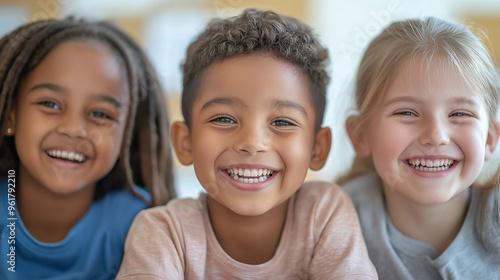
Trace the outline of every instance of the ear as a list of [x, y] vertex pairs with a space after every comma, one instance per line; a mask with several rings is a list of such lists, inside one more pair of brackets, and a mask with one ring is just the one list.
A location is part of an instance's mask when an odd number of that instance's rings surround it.
[[15, 131], [15, 110], [11, 110], [11, 111], [7, 119], [6, 125], [4, 133], [5, 136], [10, 136], [14, 135]]
[[492, 157], [497, 145], [499, 140], [500, 130], [500, 123], [496, 120], [492, 125], [492, 126], [489, 130], [487, 139], [486, 143], [485, 156], [485, 160], [489, 160]]
[[355, 116], [350, 116], [346, 121], [346, 130], [356, 153], [358, 157], [367, 157], [371, 155], [371, 151], [366, 138], [360, 126], [359, 119]]
[[309, 167], [313, 170], [320, 170], [324, 165], [326, 161], [330, 151], [331, 147], [332, 136], [330, 128], [323, 127], [317, 132], [310, 162]]
[[176, 121], [172, 124], [171, 131], [171, 140], [177, 156], [180, 162], [184, 165], [189, 165], [193, 163], [190, 132], [185, 122]]

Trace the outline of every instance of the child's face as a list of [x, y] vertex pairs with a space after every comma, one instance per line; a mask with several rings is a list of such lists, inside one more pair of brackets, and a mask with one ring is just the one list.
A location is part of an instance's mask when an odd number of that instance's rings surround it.
[[496, 145], [497, 135], [489, 133], [489, 122], [486, 105], [481, 97], [463, 83], [459, 72], [439, 61], [433, 61], [428, 67], [418, 60], [411, 64], [406, 63], [397, 73], [379, 107], [375, 109], [365, 127], [364, 141], [367, 148], [372, 155], [375, 166], [384, 183], [386, 194], [422, 204], [443, 203], [460, 194], [474, 182], [482, 168], [484, 161], [490, 157]]
[[[303, 183], [309, 166], [316, 169], [322, 168], [324, 161], [319, 165], [312, 164], [315, 144], [315, 113], [311, 100], [307, 79], [291, 65], [268, 56], [245, 56], [226, 60], [219, 64], [211, 65], [207, 70], [199, 89], [199, 94], [193, 105], [191, 130], [181, 144], [176, 146], [176, 153], [183, 164], [193, 163], [199, 181], [214, 200], [238, 214], [250, 216], [263, 214], [288, 199]], [[329, 150], [329, 129], [322, 129], [318, 135], [328, 135], [325, 160]], [[175, 123], [172, 134], [173, 139], [177, 138], [179, 123]], [[188, 129], [182, 123], [183, 131]]]
[[120, 151], [127, 113], [128, 99], [128, 87], [125, 74], [117, 59], [107, 46], [93, 41], [77, 42], [70, 41], [59, 45], [49, 52], [37, 67], [29, 73], [21, 83], [17, 105], [9, 120], [14, 128], [16, 149], [20, 159], [20, 178], [23, 184], [34, 184], [45, 188], [54, 193], [61, 194], [71, 194], [88, 187], [94, 187], [96, 182], [107, 174], [115, 164]]

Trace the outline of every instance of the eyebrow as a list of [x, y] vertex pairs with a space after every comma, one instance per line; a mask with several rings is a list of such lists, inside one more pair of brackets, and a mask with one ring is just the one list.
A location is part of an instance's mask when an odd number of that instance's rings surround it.
[[212, 99], [208, 101], [203, 105], [201, 109], [202, 111], [210, 108], [220, 104], [221, 105], [226, 105], [243, 107], [247, 107], [239, 98], [233, 97], [218, 97]]
[[272, 102], [272, 107], [279, 109], [283, 108], [288, 109], [292, 109], [298, 111], [305, 116], [307, 116], [307, 113], [304, 107], [297, 103], [292, 101], [286, 100], [276, 100]]
[[[239, 98], [233, 97], [218, 97], [208, 101], [202, 106], [201, 111], [205, 110], [215, 106], [219, 104], [233, 106], [237, 106], [247, 108], [248, 106], [242, 102]], [[307, 116], [306, 110], [299, 104], [295, 102], [287, 100], [274, 100], [270, 106], [277, 109], [287, 108], [285, 109], [292, 109], [298, 111], [303, 115]]]
[[[66, 94], [68, 91], [62, 87], [58, 85], [50, 83], [44, 83], [36, 85], [29, 90], [29, 92], [32, 92], [36, 90], [47, 89], [54, 92], [64, 94]], [[92, 99], [99, 101], [110, 103], [114, 106], [119, 109], [123, 107], [123, 104], [115, 98], [110, 96], [101, 94], [97, 94], [92, 97]]]
[[[403, 102], [420, 103], [420, 102], [417, 98], [409, 96], [404, 96], [402, 97], [397, 97], [386, 102], [384, 106], [387, 106], [394, 103]], [[466, 104], [471, 106], [478, 107], [477, 103], [474, 99], [466, 97], [457, 97], [450, 100], [450, 103], [455, 104]]]

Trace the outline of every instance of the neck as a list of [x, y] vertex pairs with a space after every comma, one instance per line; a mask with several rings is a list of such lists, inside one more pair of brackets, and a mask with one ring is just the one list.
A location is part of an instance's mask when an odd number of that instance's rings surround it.
[[469, 202], [469, 191], [468, 189], [450, 199], [444, 203], [429, 205], [419, 204], [386, 189], [384, 191], [388, 213], [394, 226], [402, 233], [411, 238], [425, 243], [432, 246], [440, 253], [444, 252], [452, 242], [460, 231], [466, 215]]
[[19, 213], [26, 228], [31, 235], [40, 242], [51, 243], [62, 241], [71, 229], [85, 214], [90, 207], [93, 201], [94, 191], [95, 187], [89, 187], [72, 194], [55, 194], [34, 180], [30, 180], [30, 176], [26, 171], [21, 169], [19, 173], [16, 198]]
[[264, 214], [257, 216], [243, 216], [235, 213], [209, 196], [207, 198], [210, 219], [216, 237], [219, 243], [226, 253], [232, 258], [237, 261], [248, 264], [260, 264], [269, 261], [274, 255], [277, 249], [285, 222], [288, 204], [288, 200], [270, 210]]

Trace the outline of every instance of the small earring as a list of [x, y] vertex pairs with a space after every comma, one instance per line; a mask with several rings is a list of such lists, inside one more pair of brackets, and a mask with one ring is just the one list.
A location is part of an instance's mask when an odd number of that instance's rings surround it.
[[8, 127], [7, 132], [9, 135], [12, 131], [12, 129], [10, 128], [9, 129]]

